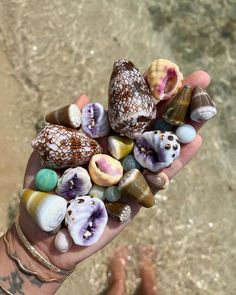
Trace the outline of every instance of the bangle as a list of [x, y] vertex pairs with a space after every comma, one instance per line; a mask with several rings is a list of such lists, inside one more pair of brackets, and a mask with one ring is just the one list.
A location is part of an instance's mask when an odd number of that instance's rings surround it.
[[[33, 275], [39, 279], [41, 281], [45, 283], [56, 282], [61, 282], [65, 280], [68, 275], [67, 276], [62, 278], [63, 279], [58, 279], [52, 278], [50, 279], [42, 277], [40, 274], [34, 271], [27, 269], [22, 263], [18, 257], [11, 252], [9, 242], [7, 238], [7, 233], [3, 235], [3, 239], [5, 244], [7, 253], [9, 257], [17, 263], [19, 269], [23, 271], [25, 273], [29, 275]], [[3, 286], [0, 287], [4, 288]], [[5, 291], [6, 293], [6, 290]]]
[[6, 293], [4, 294], [11, 295], [15, 295], [9, 291], [0, 283], [0, 289], [4, 292]]
[[25, 247], [35, 259], [51, 271], [63, 275], [67, 276], [73, 272], [74, 270], [74, 268], [70, 270], [67, 270], [61, 269], [56, 266], [50, 262], [45, 258], [32, 246], [23, 233], [21, 229], [19, 224], [19, 220], [17, 219], [15, 223], [15, 227], [19, 238]]

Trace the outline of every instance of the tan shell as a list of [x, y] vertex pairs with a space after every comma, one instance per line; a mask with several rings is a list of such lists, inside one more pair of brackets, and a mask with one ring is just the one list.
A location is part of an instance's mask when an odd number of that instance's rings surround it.
[[120, 180], [123, 174], [123, 168], [120, 162], [117, 160], [108, 155], [104, 154], [97, 154], [92, 157], [89, 163], [88, 167], [90, 176], [95, 184], [106, 187], [111, 186], [118, 183]]
[[147, 71], [147, 81], [149, 85], [149, 89], [154, 97], [159, 100], [166, 100], [172, 97], [178, 92], [182, 85], [183, 75], [180, 71], [177, 65], [168, 60], [162, 59], [157, 59], [159, 60], [154, 60], [150, 66]]
[[152, 172], [147, 169], [146, 168], [143, 172], [143, 174], [147, 182], [153, 193], [154, 194], [156, 194], [159, 190], [163, 190], [166, 189], [169, 185], [169, 179], [167, 175], [163, 172], [159, 172], [159, 173]]
[[137, 169], [133, 169], [127, 172], [126, 172], [122, 178], [119, 183], [119, 188], [121, 192], [124, 197], [128, 197], [136, 201], [141, 205], [147, 208], [151, 207], [155, 204], [155, 200], [153, 194], [150, 189], [150, 188], [141, 172]]

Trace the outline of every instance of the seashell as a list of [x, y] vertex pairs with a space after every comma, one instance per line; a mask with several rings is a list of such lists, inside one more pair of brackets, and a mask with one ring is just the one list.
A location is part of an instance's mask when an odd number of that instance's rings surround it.
[[191, 100], [192, 93], [192, 89], [189, 85], [185, 85], [181, 90], [172, 100], [168, 105], [162, 116], [163, 119], [168, 123], [172, 125], [181, 125], [185, 123], [186, 118], [186, 114], [188, 110]]
[[142, 167], [146, 168], [153, 172], [157, 172], [171, 165], [172, 162], [179, 156], [180, 152], [180, 145], [179, 141], [177, 137], [173, 132], [155, 130], [157, 131], [152, 131], [143, 133], [138, 139], [134, 148], [134, 155], [136, 159]]
[[105, 187], [94, 184], [93, 184], [91, 189], [88, 194], [90, 197], [97, 198], [101, 200], [105, 200], [105, 196], [104, 195], [105, 191]]
[[157, 119], [154, 123], [152, 127], [152, 130], [156, 130], [169, 131], [173, 131], [173, 127], [172, 125], [167, 123], [165, 120], [161, 119]]
[[108, 150], [113, 157], [119, 160], [128, 155], [132, 151], [134, 146], [134, 142], [133, 140], [126, 137], [124, 137], [115, 135], [113, 136], [109, 136], [108, 139]]
[[58, 180], [58, 176], [56, 172], [54, 170], [45, 168], [44, 169], [40, 169], [35, 176], [35, 186], [38, 190], [46, 192], [53, 190], [57, 185]]
[[143, 172], [143, 174], [153, 194], [156, 194], [159, 190], [163, 190], [167, 188], [169, 185], [169, 179], [167, 175], [163, 172], [155, 173], [152, 172], [147, 169], [146, 168]]
[[108, 135], [110, 128], [108, 117], [107, 113], [104, 108], [100, 103], [90, 103], [83, 107], [82, 112], [82, 128], [85, 133], [90, 136], [94, 138], [97, 138], [102, 137]]
[[107, 186], [111, 186], [118, 183], [121, 178], [123, 174], [123, 168], [120, 162], [108, 155], [104, 154], [97, 154], [92, 157], [89, 163], [88, 167], [90, 176], [95, 184], [107, 187]]
[[57, 187], [56, 189], [56, 193], [66, 198], [70, 199], [74, 198], [78, 196], [82, 196], [87, 195], [90, 190], [92, 186], [91, 180], [87, 170], [81, 167], [78, 167], [74, 168], [70, 168], [66, 170], [58, 181]]
[[121, 198], [121, 194], [117, 186], [113, 186], [106, 188], [105, 193], [104, 195], [106, 200], [109, 202], [116, 202]]
[[131, 154], [122, 159], [121, 163], [123, 167], [124, 171], [126, 171], [126, 172], [130, 170], [135, 168], [139, 170], [143, 169], [142, 168], [141, 166], [137, 161], [133, 155], [134, 154]]
[[108, 115], [111, 127], [115, 131], [132, 139], [136, 138], [148, 128], [152, 120], [154, 120], [156, 116], [156, 112], [155, 101], [150, 92], [147, 84], [142, 75], [132, 62], [125, 59], [119, 59], [114, 64], [109, 86], [109, 92]]
[[169, 99], [173, 96], [178, 92], [182, 85], [183, 75], [180, 71], [177, 65], [168, 60], [162, 59], [157, 59], [159, 60], [154, 60], [150, 66], [147, 71], [147, 79], [151, 93], [158, 100], [165, 100]]
[[61, 126], [53, 125], [49, 125], [44, 128], [32, 142], [32, 146], [41, 158], [42, 164], [52, 168], [60, 168], [75, 167], [87, 163], [91, 158], [94, 154], [103, 152], [101, 146], [93, 139], [84, 134], [78, 132], [78, 131]]
[[57, 233], [54, 242], [55, 248], [60, 252], [64, 253], [69, 251], [72, 245], [72, 238], [71, 238], [69, 233], [67, 229], [65, 228], [63, 228]]
[[193, 121], [200, 122], [206, 121], [215, 116], [217, 113], [216, 105], [210, 97], [208, 93], [200, 87], [198, 86], [194, 88], [190, 107], [190, 117]]
[[153, 206], [155, 204], [155, 200], [153, 195], [144, 177], [141, 172], [137, 169], [133, 169], [127, 172], [126, 172], [122, 178], [119, 183], [119, 189], [121, 192], [123, 196], [128, 197], [136, 201], [141, 205], [148, 208]]
[[77, 197], [69, 202], [65, 219], [65, 223], [68, 228], [71, 237], [76, 245], [89, 246], [97, 242], [97, 241], [101, 236], [104, 230], [108, 220], [108, 217], [104, 202], [96, 198], [92, 198], [88, 196], [84, 196], [82, 197]]
[[71, 104], [66, 106], [48, 114], [45, 118], [45, 121], [51, 124], [57, 125], [61, 125], [66, 127], [75, 128], [79, 128], [81, 124], [81, 119], [82, 117], [80, 109], [78, 108], [76, 104]]
[[106, 202], [105, 204], [108, 214], [116, 220], [120, 222], [120, 223], [124, 223], [128, 222], [131, 218], [131, 212], [132, 214], [131, 207], [131, 206], [122, 202], [118, 202], [112, 203], [110, 202]]
[[49, 232], [54, 230], [60, 225], [64, 218], [66, 213], [67, 203], [65, 199], [57, 195], [43, 192], [36, 191], [29, 189], [23, 189], [20, 195], [21, 202], [25, 207], [29, 214], [42, 230]]
[[192, 126], [189, 124], [185, 124], [181, 126], [180, 127], [179, 125], [175, 132], [175, 133], [181, 143], [186, 144], [192, 142], [196, 136], [196, 131], [193, 126]]

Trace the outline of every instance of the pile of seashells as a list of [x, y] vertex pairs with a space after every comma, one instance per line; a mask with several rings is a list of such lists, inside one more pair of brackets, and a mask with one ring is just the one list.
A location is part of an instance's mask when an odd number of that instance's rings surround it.
[[[169, 183], [168, 176], [161, 171], [170, 165], [180, 155], [181, 146], [194, 140], [196, 133], [195, 128], [184, 122], [191, 120], [198, 122], [206, 121], [217, 113], [215, 105], [207, 93], [198, 86], [193, 89], [189, 85], [182, 86], [183, 75], [175, 64], [167, 60], [160, 59], [153, 62], [143, 76], [130, 60], [124, 59], [119, 59], [114, 64], [109, 86], [109, 104], [107, 112], [100, 103], [89, 103], [80, 110], [75, 103], [48, 114], [45, 118], [46, 125], [32, 142], [32, 146], [39, 156], [44, 167], [35, 176], [35, 190], [24, 189], [21, 194], [21, 200], [29, 213], [42, 230], [49, 232], [57, 232], [55, 239], [55, 247], [63, 253], [69, 250], [73, 242], [77, 245], [88, 246], [93, 244], [101, 237], [107, 223], [109, 215], [120, 223], [124, 223], [130, 220], [133, 208], [124, 199], [130, 199], [147, 208], [152, 207], [155, 202], [154, 195], [158, 190], [165, 189]], [[170, 99], [161, 118], [157, 118], [158, 101]], [[107, 138], [109, 155], [104, 153], [100, 141], [103, 136]]]

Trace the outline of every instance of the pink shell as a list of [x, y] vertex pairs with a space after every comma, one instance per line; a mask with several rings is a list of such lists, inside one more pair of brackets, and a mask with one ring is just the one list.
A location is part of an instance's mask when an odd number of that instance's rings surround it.
[[44, 127], [38, 135], [32, 142], [32, 146], [39, 155], [41, 157], [42, 163], [48, 167], [62, 169], [60, 168], [75, 167], [87, 163], [91, 158], [94, 154], [101, 153], [102, 149], [100, 145], [93, 139], [73, 129], [68, 128], [61, 126], [53, 125], [49, 125]]

